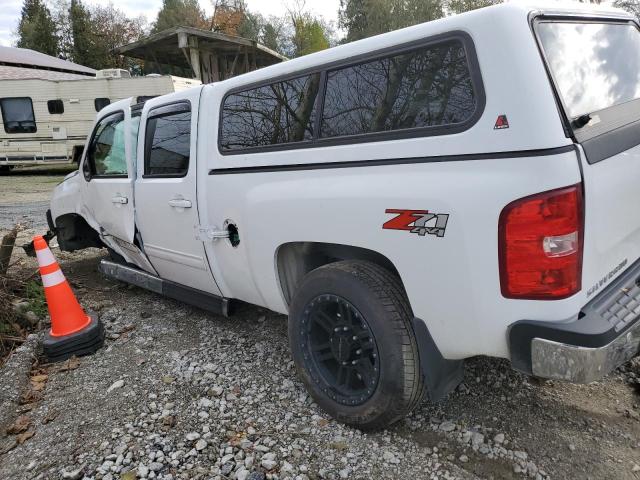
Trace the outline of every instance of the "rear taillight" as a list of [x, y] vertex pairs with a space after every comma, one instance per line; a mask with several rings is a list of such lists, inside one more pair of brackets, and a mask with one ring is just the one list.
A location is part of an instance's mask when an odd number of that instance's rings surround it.
[[582, 184], [533, 195], [517, 200], [506, 206], [501, 213], [499, 221], [499, 252], [501, 289], [503, 296], [508, 298], [550, 300], [566, 298], [578, 292], [581, 288], [583, 221]]

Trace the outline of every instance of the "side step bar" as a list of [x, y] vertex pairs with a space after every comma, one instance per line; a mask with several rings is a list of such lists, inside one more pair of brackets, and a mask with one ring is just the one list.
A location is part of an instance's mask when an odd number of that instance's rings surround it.
[[232, 303], [229, 299], [221, 297], [189, 287], [167, 280], [162, 279], [139, 269], [107, 260], [102, 260], [100, 264], [99, 269], [103, 274], [110, 278], [126, 282], [159, 294], [197, 307], [207, 311], [229, 317], [232, 313]]

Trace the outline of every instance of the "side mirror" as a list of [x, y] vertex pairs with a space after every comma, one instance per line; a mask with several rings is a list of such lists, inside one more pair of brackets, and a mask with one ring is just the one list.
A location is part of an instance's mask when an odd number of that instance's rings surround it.
[[82, 166], [82, 169], [83, 175], [85, 179], [87, 182], [91, 180], [91, 171], [88, 160], [85, 156]]

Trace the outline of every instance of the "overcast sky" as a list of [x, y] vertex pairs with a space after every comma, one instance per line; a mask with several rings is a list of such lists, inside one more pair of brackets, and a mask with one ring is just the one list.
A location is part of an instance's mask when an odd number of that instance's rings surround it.
[[[23, 0], [0, 0], [0, 45], [10, 46], [15, 43], [14, 33], [17, 25]], [[153, 21], [162, 3], [162, 0], [112, 0], [113, 5], [130, 16], [136, 17], [143, 14], [149, 23]], [[246, 0], [250, 10], [267, 15], [281, 15], [285, 12], [286, 0]], [[323, 16], [328, 20], [336, 21], [339, 4], [339, 0], [306, 0], [307, 7], [310, 11]], [[199, 0], [202, 7], [209, 15], [212, 11], [211, 0]], [[89, 4], [105, 4], [108, 0], [83, 0]]]

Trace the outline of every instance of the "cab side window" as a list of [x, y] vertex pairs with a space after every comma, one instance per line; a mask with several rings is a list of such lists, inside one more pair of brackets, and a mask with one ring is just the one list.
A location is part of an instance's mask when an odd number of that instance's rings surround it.
[[121, 111], [103, 118], [98, 124], [94, 132], [89, 148], [86, 161], [92, 175], [95, 176], [127, 176], [127, 166], [125, 148], [125, 128], [124, 115]]
[[144, 177], [182, 177], [186, 175], [189, 167], [190, 149], [191, 112], [189, 103], [180, 103], [155, 109], [150, 112], [147, 122], [145, 137], [145, 154]]

